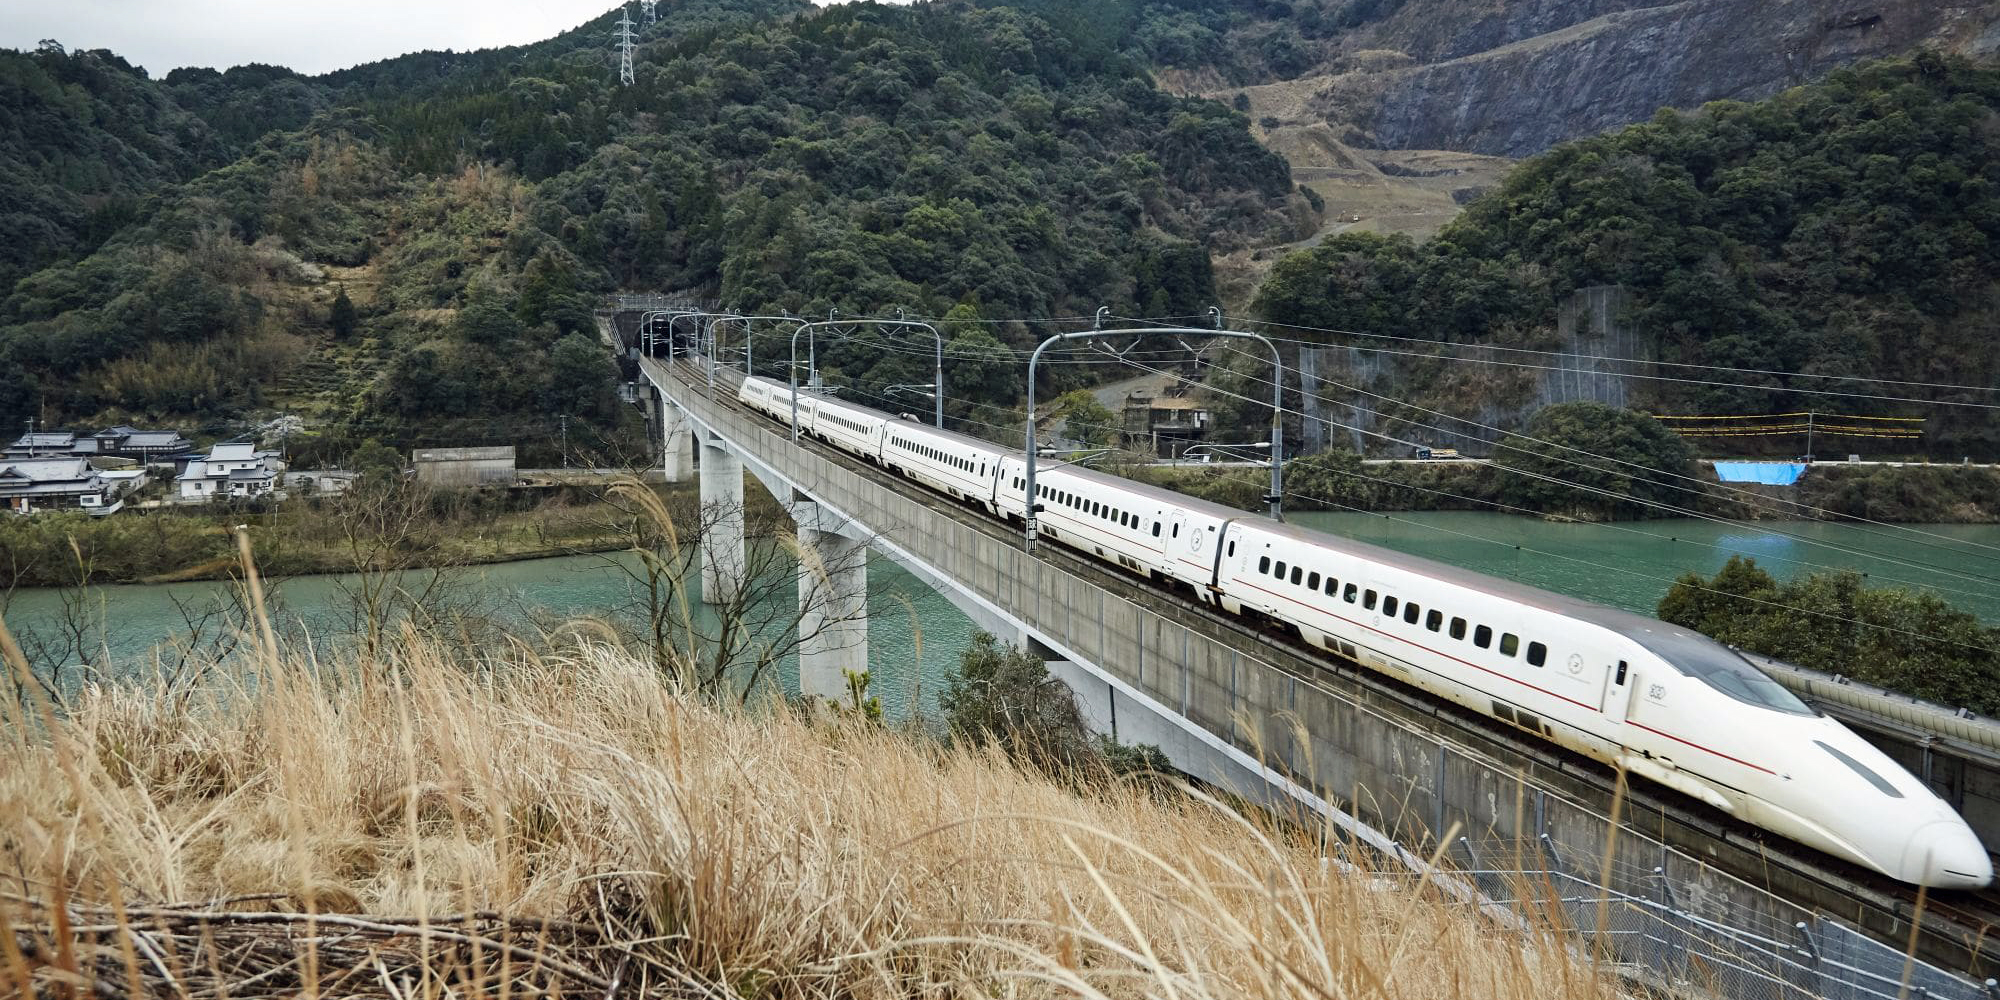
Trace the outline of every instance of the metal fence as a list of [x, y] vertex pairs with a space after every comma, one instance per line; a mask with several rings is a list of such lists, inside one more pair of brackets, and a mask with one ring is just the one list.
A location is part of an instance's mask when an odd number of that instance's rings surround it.
[[[1602, 888], [1596, 859], [1566, 859], [1546, 833], [1532, 841], [1478, 844], [1461, 837], [1452, 851], [1466, 867], [1433, 874], [1434, 879], [1461, 880], [1460, 895], [1538, 922], [1544, 921], [1572, 932], [1625, 975], [1655, 989], [1674, 994], [1736, 998], [1740, 1000], [2000, 1000], [2000, 985], [1990, 979], [1981, 984], [1930, 965], [1832, 920], [1802, 911], [1788, 924], [1768, 910], [1725, 906], [1720, 913], [1707, 913], [1660, 867], [1645, 875], [1652, 888], [1647, 896]], [[1630, 876], [1611, 880], [1632, 883]]]

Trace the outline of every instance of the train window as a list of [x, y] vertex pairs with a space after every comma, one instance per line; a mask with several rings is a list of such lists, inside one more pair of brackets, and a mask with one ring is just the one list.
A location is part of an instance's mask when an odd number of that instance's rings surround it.
[[1364, 594], [1363, 604], [1364, 608], [1371, 610], [1376, 608], [1378, 600], [1378, 593], [1373, 589], [1367, 589]]
[[1517, 635], [1510, 633], [1504, 633], [1501, 638], [1499, 649], [1501, 654], [1511, 657], [1518, 654], [1519, 646], [1519, 639]]
[[1162, 533], [1162, 526], [1161, 522], [1155, 521], [1152, 526], [1152, 535], [1155, 537], [1161, 537]]
[[1294, 585], [1299, 585], [1302, 581], [1303, 571], [1301, 567], [1293, 566], [1290, 575], [1290, 582]]
[[1233, 539], [1229, 542], [1228, 549], [1228, 554], [1232, 556], [1236, 549], [1236, 543]]
[[1861, 776], [1882, 793], [1892, 798], [1903, 798], [1902, 793], [1880, 776], [1844, 752], [1824, 742], [1815, 739], [1814, 743]]
[[1428, 630], [1432, 632], [1436, 632], [1440, 631], [1443, 621], [1443, 614], [1434, 608], [1427, 614], [1425, 625]]
[[1473, 641], [1476, 646], [1483, 649], [1488, 648], [1491, 644], [1493, 632], [1491, 628], [1484, 625], [1476, 626]]
[[1172, 526], [1171, 533], [1171, 537], [1178, 538], [1180, 531], [1180, 523], [1176, 523]]
[[1405, 605], [1404, 616], [1405, 623], [1415, 624], [1419, 621], [1420, 613], [1420, 607], [1414, 603], [1409, 603]]
[[1261, 574], [1269, 574], [1271, 560], [1268, 556], [1259, 558], [1258, 571]]
[[1339, 589], [1339, 581], [1331, 576], [1327, 576], [1323, 592], [1328, 596], [1337, 596]]
[[1283, 580], [1287, 573], [1287, 564], [1283, 561], [1278, 561], [1275, 565], [1275, 570], [1274, 574], [1278, 579]]
[[1531, 665], [1539, 667], [1545, 665], [1547, 654], [1547, 648], [1545, 644], [1540, 642], [1531, 642], [1528, 647], [1527, 660]]
[[1350, 583], [1345, 587], [1344, 600], [1349, 604], [1355, 603], [1357, 599], [1358, 589], [1357, 585]]
[[1320, 588], [1321, 574], [1317, 572], [1314, 572], [1309, 575], [1306, 585], [1308, 589], [1317, 590]]
[[1464, 618], [1458, 617], [1451, 618], [1450, 637], [1456, 640], [1461, 640], [1465, 638], [1467, 627], [1467, 622]]

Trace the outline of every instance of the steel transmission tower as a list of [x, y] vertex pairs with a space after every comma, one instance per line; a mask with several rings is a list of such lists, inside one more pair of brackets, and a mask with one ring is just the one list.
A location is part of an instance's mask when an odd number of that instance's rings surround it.
[[642, 9], [646, 23], [650, 24], [657, 22], [657, 13], [656, 9], [658, 0], [641, 0]]
[[629, 8], [623, 8], [621, 12], [621, 20], [617, 24], [619, 31], [615, 36], [619, 41], [621, 54], [620, 75], [621, 83], [626, 86], [634, 85], [635, 79], [633, 56], [635, 39], [632, 29], [635, 23], [629, 18]]

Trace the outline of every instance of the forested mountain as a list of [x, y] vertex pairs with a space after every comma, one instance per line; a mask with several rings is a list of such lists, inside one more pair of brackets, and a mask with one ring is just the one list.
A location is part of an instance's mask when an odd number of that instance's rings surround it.
[[[1362, 233], [1339, 235], [1279, 263], [1259, 296], [1259, 310], [1278, 322], [1472, 343], [1556, 348], [1557, 311], [1575, 290], [1616, 285], [1631, 297], [1619, 320], [1657, 361], [1727, 369], [1660, 369], [1670, 379], [1635, 384], [1633, 406], [1678, 413], [1755, 414], [1812, 406], [1822, 412], [1925, 417], [1924, 447], [1935, 456], [2000, 455], [2000, 422], [1984, 407], [1917, 407], [1875, 397], [1911, 394], [1901, 385], [1837, 383], [1770, 372], [1856, 375], [1925, 384], [1918, 397], [1988, 404], [1990, 394], [1936, 385], [2000, 385], [2000, 355], [1993, 342], [2000, 300], [2000, 69], [1927, 53], [1835, 72], [1823, 82], [1756, 103], [1716, 103], [1693, 115], [1663, 111], [1649, 123], [1563, 145], [1527, 161], [1426, 243]], [[1409, 360], [1386, 379], [1397, 395], [1468, 416], [1533, 394], [1537, 372]], [[1771, 389], [1832, 390], [1833, 396], [1786, 395]]]
[[53, 425], [169, 419], [212, 434], [241, 429], [256, 418], [290, 412], [337, 437], [456, 444], [550, 436], [559, 413], [614, 426], [610, 358], [595, 346], [588, 309], [614, 288], [688, 290], [746, 310], [943, 312], [1006, 317], [1088, 312], [1102, 303], [1130, 311], [1197, 311], [1213, 299], [1207, 249], [1281, 240], [1311, 225], [1283, 161], [1253, 141], [1245, 117], [1215, 101], [1169, 97], [1118, 47], [1016, 8], [954, 3], [812, 9], [800, 0], [694, 0], [662, 7], [659, 23], [643, 26], [636, 86], [621, 87], [606, 42], [615, 11], [544, 44], [475, 54], [421, 53], [312, 79], [269, 67], [176, 72], [156, 83], [105, 53], [6, 54], [19, 83], [6, 117], [26, 195], [71, 207], [66, 216], [25, 203], [8, 217], [56, 219], [57, 228], [10, 241], [18, 258], [0, 309], [0, 427], [37, 415]]

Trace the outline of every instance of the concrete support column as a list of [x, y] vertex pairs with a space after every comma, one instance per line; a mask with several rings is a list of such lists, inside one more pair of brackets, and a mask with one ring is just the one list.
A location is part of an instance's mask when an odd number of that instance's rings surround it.
[[799, 651], [800, 685], [802, 695], [840, 701], [846, 696], [846, 671], [859, 673], [868, 667], [867, 544], [821, 528], [808, 517], [799, 517], [798, 532], [801, 553], [798, 585], [800, 646]]
[[663, 446], [661, 460], [664, 480], [669, 483], [685, 483], [694, 473], [694, 430], [681, 408], [663, 397], [658, 401]]
[[710, 605], [730, 603], [740, 594], [746, 567], [743, 464], [740, 457], [722, 447], [720, 441], [703, 440], [699, 482], [702, 530], [702, 602]]

